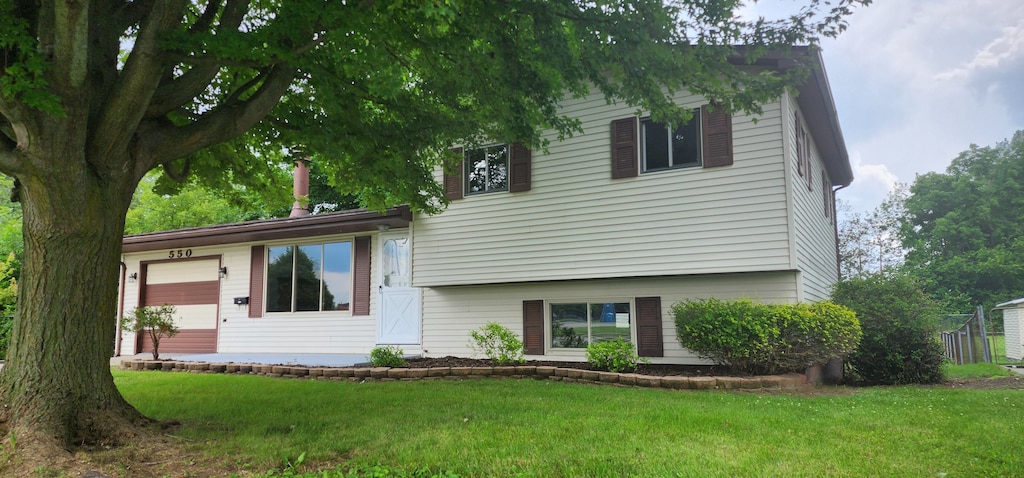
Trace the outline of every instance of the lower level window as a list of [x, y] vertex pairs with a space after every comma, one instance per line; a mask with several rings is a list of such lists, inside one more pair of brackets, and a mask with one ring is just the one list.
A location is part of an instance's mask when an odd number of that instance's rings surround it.
[[622, 338], [627, 341], [631, 340], [630, 325], [631, 321], [630, 306], [629, 302], [617, 303], [589, 303], [554, 303], [550, 305], [551, 329], [551, 348], [556, 349], [586, 348], [589, 344]]
[[269, 258], [267, 272], [267, 312], [287, 312], [341, 310], [348, 310], [351, 296], [351, 242], [338, 242], [333, 243], [302, 245], [272, 246], [268, 248]]

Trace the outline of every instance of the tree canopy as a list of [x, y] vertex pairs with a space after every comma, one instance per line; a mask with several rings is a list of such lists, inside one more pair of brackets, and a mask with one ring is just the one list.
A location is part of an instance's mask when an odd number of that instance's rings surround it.
[[18, 304], [8, 359], [0, 375], [0, 390], [9, 432], [18, 436], [19, 449], [63, 450], [69, 443], [114, 442], [133, 435], [141, 415], [119, 396], [107, 367], [116, 306], [114, 296], [126, 212], [139, 180], [156, 167], [176, 181], [194, 175], [208, 186], [270, 191], [297, 149], [323, 164], [328, 183], [372, 209], [405, 202], [418, 211], [437, 212], [444, 204], [441, 186], [432, 179], [435, 168], [454, 158], [449, 146], [492, 140], [543, 146], [541, 130], [564, 136], [578, 131], [579, 123], [560, 114], [559, 100], [593, 91], [649, 112], [658, 120], [683, 119], [692, 113], [671, 103], [670, 94], [684, 88], [730, 111], [755, 112], [807, 75], [807, 64], [797, 61], [789, 68], [747, 68], [769, 53], [784, 59], [792, 44], [816, 45], [820, 37], [840, 33], [852, 8], [870, 0], [808, 0], [796, 15], [777, 21], [739, 19], [739, 0], [535, 1], [484, 2], [480, 1], [182, 0], [0, 0], [0, 172], [15, 178], [14, 194], [22, 205], [24, 249]]
[[927, 291], [934, 297], [943, 299], [968, 312], [979, 304], [991, 307], [997, 303], [1017, 298], [1024, 294], [1024, 169], [1024, 131], [1017, 131], [1011, 139], [992, 146], [981, 147], [973, 145], [954, 159], [944, 173], [928, 173], [917, 177], [905, 202], [906, 212], [901, 231], [904, 246], [908, 249], [906, 264], [913, 274], [923, 279]]

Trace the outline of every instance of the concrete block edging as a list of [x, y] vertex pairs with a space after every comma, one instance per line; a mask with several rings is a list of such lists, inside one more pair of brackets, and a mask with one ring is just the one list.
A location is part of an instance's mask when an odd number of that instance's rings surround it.
[[124, 360], [121, 366], [125, 370], [237, 374], [313, 380], [351, 381], [355, 382], [436, 379], [440, 378], [456, 380], [490, 378], [534, 379], [598, 384], [613, 386], [627, 386], [683, 390], [791, 390], [812, 386], [805, 374], [792, 373], [783, 375], [748, 377], [680, 376], [653, 376], [631, 373], [600, 372], [577, 369], [546, 366], [445, 367], [429, 368], [347, 367], [343, 368], [286, 366], [278, 365], [194, 362], [158, 360]]

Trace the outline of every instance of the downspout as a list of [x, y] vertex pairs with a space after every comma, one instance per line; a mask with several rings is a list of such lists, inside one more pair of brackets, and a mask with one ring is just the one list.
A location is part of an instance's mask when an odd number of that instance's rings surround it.
[[836, 201], [836, 193], [841, 190], [849, 186], [848, 184], [840, 186], [832, 190], [832, 212], [834, 229], [837, 265], [837, 280], [842, 280], [840, 244], [838, 230], [838, 219]]
[[121, 261], [120, 266], [121, 271], [119, 285], [119, 297], [118, 312], [116, 324], [115, 351], [114, 356], [121, 356], [122, 336], [122, 323], [124, 311], [124, 301], [126, 274], [127, 267], [125, 262]]

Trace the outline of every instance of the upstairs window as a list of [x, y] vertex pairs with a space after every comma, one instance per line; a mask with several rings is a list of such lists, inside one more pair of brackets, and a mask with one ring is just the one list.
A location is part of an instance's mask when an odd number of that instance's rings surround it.
[[351, 295], [351, 286], [352, 242], [336, 242], [321, 244], [274, 246], [268, 247], [268, 255], [266, 283], [266, 296], [267, 312], [293, 312], [343, 310], [349, 310]]
[[649, 118], [641, 119], [641, 151], [642, 171], [647, 172], [686, 167], [698, 167], [702, 165], [701, 153], [700, 122], [699, 109], [688, 123], [677, 126], [655, 122]]
[[713, 168], [731, 166], [733, 161], [732, 116], [722, 108], [710, 105], [704, 105], [696, 111], [690, 122], [684, 125], [669, 125], [635, 117], [616, 119], [611, 122], [611, 178], [618, 179], [637, 177], [639, 173], [690, 167]]
[[467, 195], [501, 191], [508, 191], [509, 148], [507, 144], [500, 144], [482, 148], [467, 150], [465, 154], [465, 190]]

